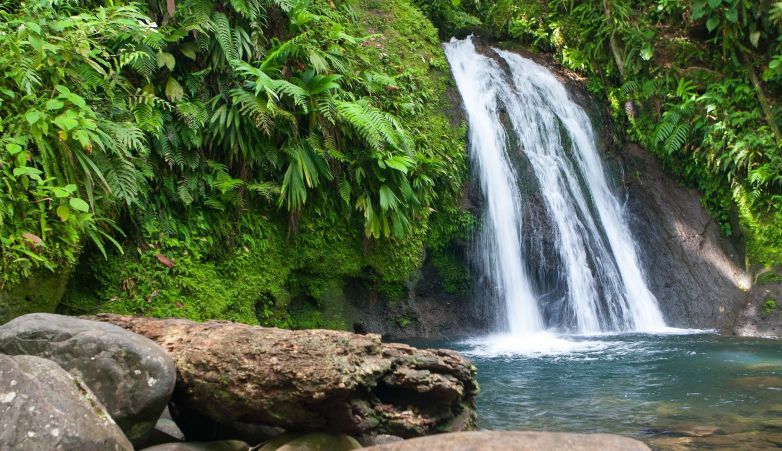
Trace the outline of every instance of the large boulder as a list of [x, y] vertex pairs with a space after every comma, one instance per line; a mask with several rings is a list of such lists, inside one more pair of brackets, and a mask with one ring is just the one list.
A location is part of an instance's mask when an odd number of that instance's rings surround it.
[[[281, 427], [289, 431], [322, 431], [352, 435], [387, 434], [409, 437], [438, 432], [471, 429], [475, 418], [474, 402], [478, 389], [473, 364], [455, 352], [444, 350], [421, 350], [402, 344], [384, 344], [376, 334], [360, 335], [340, 331], [312, 330], [296, 331], [258, 327], [220, 321], [201, 323], [177, 319], [161, 320], [103, 314], [95, 317], [141, 334], [157, 342], [170, 352], [176, 362], [179, 377], [173, 399], [172, 413], [185, 409], [224, 425], [235, 423]], [[193, 437], [193, 431], [183, 427], [186, 436]]]
[[144, 337], [110, 324], [51, 314], [30, 314], [15, 319], [0, 327], [0, 353], [12, 355], [36, 355], [52, 360], [82, 380], [106, 407], [110, 414], [135, 446], [141, 446], [172, 395], [176, 379], [176, 368], [172, 359], [159, 345]]
[[416, 451], [420, 450], [435, 451], [469, 450], [474, 451], [607, 451], [649, 451], [649, 447], [637, 440], [610, 434], [589, 434], [513, 431], [479, 431], [442, 434], [385, 444], [363, 449], [375, 451]]
[[34, 451], [55, 450], [68, 451], [101, 450], [105, 451], [118, 450], [132, 451], [133, 447], [99, 401], [89, 389], [54, 362], [35, 356], [9, 356], [0, 354], [0, 450], [19, 450]]

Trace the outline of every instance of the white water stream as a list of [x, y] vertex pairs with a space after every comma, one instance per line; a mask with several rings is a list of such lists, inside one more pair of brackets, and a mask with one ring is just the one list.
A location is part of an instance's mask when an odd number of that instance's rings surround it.
[[[444, 48], [464, 104], [469, 123], [470, 156], [485, 199], [485, 220], [477, 246], [482, 268], [495, 298], [499, 301], [497, 330], [514, 336], [535, 334], [550, 329], [582, 334], [621, 331], [659, 331], [666, 327], [655, 297], [647, 286], [635, 246], [620, 203], [610, 187], [597, 149], [595, 134], [588, 116], [570, 97], [564, 85], [547, 69], [515, 53], [492, 49], [493, 55], [487, 56], [477, 52], [471, 38], [445, 43]], [[522, 234], [529, 199], [521, 193], [515, 162], [524, 158], [534, 176], [534, 182], [545, 207], [547, 230], [537, 230], [532, 239], [547, 233], [553, 235], [559, 264], [557, 282], [561, 287], [560, 312], [544, 317], [541, 301], [543, 293], [536, 293], [536, 283], [527, 272], [528, 262]]]

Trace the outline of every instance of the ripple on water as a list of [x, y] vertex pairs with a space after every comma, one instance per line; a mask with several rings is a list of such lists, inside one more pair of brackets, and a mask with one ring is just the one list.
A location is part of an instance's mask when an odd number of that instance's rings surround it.
[[444, 344], [467, 355], [476, 363], [481, 392], [478, 398], [479, 426], [490, 429], [528, 429], [577, 432], [607, 432], [634, 436], [662, 449], [690, 449], [696, 447], [713, 447], [735, 449], [779, 446], [782, 428], [782, 348], [779, 341], [723, 337], [713, 334], [668, 331], [664, 334], [607, 334], [575, 336], [544, 333], [527, 336], [495, 335], [452, 342]]

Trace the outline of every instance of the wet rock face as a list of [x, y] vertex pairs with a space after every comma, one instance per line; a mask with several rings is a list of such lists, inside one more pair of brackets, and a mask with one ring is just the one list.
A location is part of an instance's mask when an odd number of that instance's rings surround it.
[[0, 327], [0, 353], [12, 355], [35, 355], [54, 361], [66, 370], [77, 376], [91, 389], [134, 445], [141, 446], [171, 396], [176, 379], [176, 369], [170, 356], [158, 345], [149, 339], [129, 332], [119, 327], [104, 323], [51, 314], [30, 314], [15, 319]]
[[480, 451], [504, 451], [508, 450], [527, 451], [542, 451], [557, 450], [580, 451], [649, 451], [646, 445], [636, 440], [611, 434], [585, 434], [517, 431], [479, 431], [442, 434], [386, 444], [365, 449], [375, 451], [415, 451], [419, 450], [436, 451], [469, 450]]
[[700, 196], [697, 191], [680, 187], [676, 181], [665, 173], [655, 157], [639, 147], [631, 144], [623, 153], [626, 168], [624, 180], [628, 193], [627, 211], [631, 229], [638, 245], [650, 288], [657, 298], [669, 325], [682, 327], [713, 328], [729, 333], [746, 298], [745, 290], [750, 282], [741, 265], [742, 257], [732, 244], [721, 237], [717, 224], [700, 204]]
[[740, 336], [773, 337], [782, 338], [782, 284], [774, 280], [769, 282], [756, 284], [748, 295], [734, 326], [733, 333]]
[[0, 450], [13, 450], [43, 451], [56, 449], [66, 451], [101, 450], [133, 451], [133, 447], [92, 392], [78, 380], [52, 361], [32, 356], [9, 356], [0, 354]]
[[[177, 319], [161, 320], [99, 314], [96, 319], [113, 323], [156, 341], [172, 355], [179, 374], [171, 411], [193, 412], [221, 425], [241, 424], [280, 427], [290, 431], [322, 431], [352, 435], [385, 434], [409, 437], [444, 431], [466, 430], [473, 427], [475, 418], [476, 371], [469, 361], [450, 350], [419, 350], [406, 345], [382, 343], [378, 334], [359, 335], [340, 331], [310, 330], [295, 331], [258, 327], [219, 321], [200, 323]], [[195, 432], [184, 427], [183, 432], [192, 439]]]

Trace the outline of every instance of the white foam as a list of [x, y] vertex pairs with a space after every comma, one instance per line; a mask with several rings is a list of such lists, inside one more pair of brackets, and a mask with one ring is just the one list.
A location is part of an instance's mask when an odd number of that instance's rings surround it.
[[554, 358], [566, 356], [586, 358], [591, 357], [604, 359], [607, 352], [618, 355], [623, 355], [628, 351], [642, 347], [648, 342], [644, 339], [629, 341], [621, 338], [625, 336], [648, 336], [651, 340], [654, 336], [667, 335], [694, 335], [715, 333], [715, 330], [686, 329], [667, 327], [658, 329], [652, 332], [610, 332], [576, 335], [560, 334], [550, 331], [546, 331], [530, 334], [495, 334], [467, 339], [461, 343], [469, 348], [461, 352], [466, 355], [488, 358], [511, 357], [541, 358], [548, 357]]
[[465, 344], [471, 347], [465, 354], [486, 357], [516, 356], [533, 357], [554, 356], [578, 353], [594, 352], [607, 349], [612, 345], [612, 341], [606, 341], [575, 339], [564, 338], [550, 332], [542, 332], [528, 335], [502, 334], [497, 334], [466, 340]]

